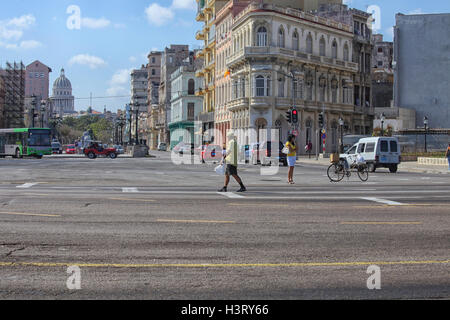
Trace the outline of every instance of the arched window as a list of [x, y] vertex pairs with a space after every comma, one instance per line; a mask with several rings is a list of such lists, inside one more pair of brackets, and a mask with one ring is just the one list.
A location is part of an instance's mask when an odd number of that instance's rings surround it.
[[312, 101], [313, 99], [313, 89], [314, 83], [312, 74], [308, 74], [307, 79], [306, 77], [307, 94], [307, 99], [308, 101]]
[[349, 61], [349, 48], [346, 42], [344, 46], [343, 55], [344, 61]]
[[306, 144], [304, 145], [308, 145], [312, 140], [312, 120], [310, 119], [308, 119], [305, 124], [306, 130]]
[[278, 47], [283, 48], [285, 47], [285, 38], [284, 31], [282, 27], [280, 27], [278, 34]]
[[278, 79], [278, 96], [280, 97], [284, 97], [285, 95], [285, 79], [282, 77]]
[[188, 95], [194, 95], [195, 93], [195, 81], [194, 79], [190, 79], [188, 82]]
[[337, 43], [335, 39], [332, 44], [332, 57], [333, 59], [337, 59]]
[[267, 45], [267, 29], [264, 27], [260, 27], [257, 32], [257, 41], [256, 45], [260, 47], [266, 47]]
[[332, 99], [332, 103], [337, 103], [337, 96], [338, 84], [338, 80], [337, 82], [336, 78], [333, 78], [332, 82], [331, 80]]
[[325, 39], [322, 37], [320, 40], [319, 46], [320, 56], [325, 56], [326, 54], [326, 46]]
[[293, 42], [292, 49], [298, 51], [299, 49], [299, 35], [297, 31], [295, 31], [293, 35]]
[[311, 34], [308, 34], [306, 41], [306, 51], [307, 53], [312, 54], [313, 52], [313, 40]]

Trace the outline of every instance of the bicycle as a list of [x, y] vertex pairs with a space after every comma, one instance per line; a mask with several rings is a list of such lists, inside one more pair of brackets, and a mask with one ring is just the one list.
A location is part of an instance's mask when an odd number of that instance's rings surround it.
[[340, 161], [332, 164], [330, 166], [328, 169], [327, 174], [331, 182], [341, 182], [346, 175], [349, 179], [351, 176], [352, 170], [356, 171], [360, 180], [364, 182], [368, 181], [369, 177], [369, 169], [367, 163], [362, 163], [354, 164], [349, 167], [346, 162], [346, 161], [341, 159]]

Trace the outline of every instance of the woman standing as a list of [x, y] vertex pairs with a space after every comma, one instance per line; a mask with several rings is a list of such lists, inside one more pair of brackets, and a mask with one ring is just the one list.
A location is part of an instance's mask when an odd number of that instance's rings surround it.
[[286, 144], [286, 148], [289, 148], [289, 153], [287, 154], [288, 166], [289, 166], [288, 181], [289, 184], [294, 184], [293, 178], [294, 170], [297, 159], [297, 147], [295, 141], [295, 137], [294, 135], [290, 135]]

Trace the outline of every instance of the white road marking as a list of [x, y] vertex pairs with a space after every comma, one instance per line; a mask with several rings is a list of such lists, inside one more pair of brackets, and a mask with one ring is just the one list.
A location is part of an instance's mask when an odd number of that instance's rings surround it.
[[223, 193], [219, 192], [216, 194], [222, 195], [229, 198], [235, 198], [233, 199], [240, 198], [245, 198], [245, 197], [231, 192], [227, 192]]
[[369, 198], [361, 198], [361, 199], [369, 201], [372, 201], [380, 203], [387, 204], [393, 206], [403, 206], [408, 204], [405, 204], [389, 200], [376, 198], [371, 198], [371, 197]]
[[39, 183], [25, 183], [25, 184], [15, 187], [17, 188], [30, 188], [38, 184]]
[[125, 193], [137, 193], [139, 192], [137, 188], [122, 188], [122, 192]]

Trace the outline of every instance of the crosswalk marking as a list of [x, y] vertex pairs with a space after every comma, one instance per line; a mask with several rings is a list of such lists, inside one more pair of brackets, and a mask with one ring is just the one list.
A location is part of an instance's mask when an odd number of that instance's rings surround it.
[[137, 193], [139, 192], [137, 188], [122, 188], [122, 192], [125, 193]]
[[234, 199], [239, 198], [243, 198], [245, 197], [231, 192], [223, 192], [225, 193], [218, 192], [219, 195], [222, 195], [226, 197]]
[[38, 184], [39, 183], [25, 183], [25, 184], [15, 187], [17, 188], [30, 188]]
[[408, 204], [405, 204], [389, 200], [376, 198], [368, 197], [370, 198], [360, 198], [364, 200], [376, 202], [386, 204], [393, 206], [404, 206]]

